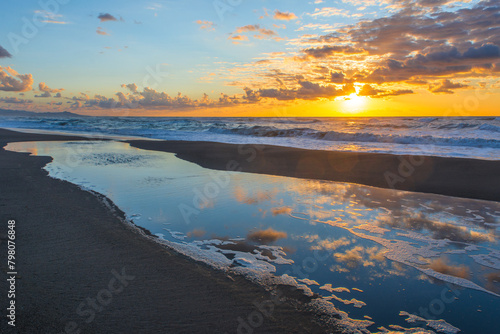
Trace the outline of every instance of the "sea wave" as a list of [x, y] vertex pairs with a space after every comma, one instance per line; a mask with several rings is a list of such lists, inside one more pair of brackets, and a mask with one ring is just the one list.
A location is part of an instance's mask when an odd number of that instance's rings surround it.
[[480, 138], [458, 137], [437, 137], [429, 135], [419, 135], [379, 134], [364, 132], [315, 131], [309, 128], [280, 129], [273, 126], [255, 126], [251, 127], [243, 127], [232, 129], [211, 128], [211, 132], [226, 134], [233, 134], [245, 136], [262, 137], [304, 137], [312, 139], [331, 141], [354, 142], [361, 143], [359, 142], [402, 144], [433, 145], [442, 146], [488, 147], [491, 148], [500, 148], [500, 140]]
[[140, 117], [77, 117], [65, 118], [43, 117], [0, 117], [0, 127], [35, 129], [73, 133], [94, 133], [124, 136], [135, 136], [171, 140], [200, 140], [247, 143], [261, 143], [313, 149], [380, 151], [397, 154], [405, 152], [432, 154], [447, 156], [467, 156], [477, 158], [500, 159], [500, 154], [495, 151], [500, 148], [500, 117], [456, 117], [446, 118], [442, 117], [366, 118], [172, 118], [162, 117], [158, 118]]

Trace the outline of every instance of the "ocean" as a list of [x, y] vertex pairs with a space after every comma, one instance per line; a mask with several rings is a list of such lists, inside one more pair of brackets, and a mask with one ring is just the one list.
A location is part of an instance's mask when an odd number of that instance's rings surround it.
[[500, 160], [500, 117], [476, 117], [424, 118], [415, 117], [395, 118], [161, 118], [139, 117], [82, 117], [75, 118], [25, 117], [0, 117], [0, 127], [16, 129], [33, 129], [62, 132], [142, 137], [167, 140], [206, 141], [245, 144], [265, 144], [319, 150], [324, 150], [443, 156], [493, 160]]

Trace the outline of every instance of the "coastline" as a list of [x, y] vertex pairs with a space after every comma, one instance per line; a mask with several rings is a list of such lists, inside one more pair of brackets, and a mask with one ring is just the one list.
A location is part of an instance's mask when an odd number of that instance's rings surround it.
[[458, 197], [495, 201], [500, 201], [500, 173], [500, 161], [428, 156], [395, 155], [376, 153], [360, 153], [310, 150], [277, 146], [229, 144], [210, 142], [163, 141], [127, 140], [134, 148], [174, 153], [180, 158], [210, 169], [223, 170], [234, 169], [244, 172], [309, 179], [326, 180], [353, 183], [377, 187]]
[[[197, 333], [212, 332], [237, 332], [242, 322], [257, 310], [256, 305], [262, 305], [273, 298], [266, 290], [239, 276], [229, 277], [224, 273], [180, 255], [141, 236], [127, 225], [121, 212], [114, 212], [93, 194], [70, 183], [50, 178], [42, 167], [51, 161], [50, 157], [37, 157], [6, 151], [2, 148], [0, 153], [1, 222], [15, 219], [18, 275], [16, 282], [16, 327], [12, 328], [3, 320], [0, 326], [2, 333], [78, 333], [116, 332], [131, 333], [150, 333], [166, 331]], [[310, 313], [298, 311], [289, 301], [275, 306], [270, 317], [265, 317], [256, 332], [308, 333], [334, 332], [315, 321], [316, 316]], [[89, 140], [83, 137], [28, 134], [0, 130], [0, 143], [3, 148], [7, 142], [20, 141]], [[7, 226], [5, 222], [0, 231], [2, 249], [6, 244]], [[91, 301], [103, 301], [92, 314]], [[0, 287], [3, 292], [7, 287], [6, 280], [1, 280]], [[2, 301], [1, 308], [6, 309], [6, 301]], [[286, 291], [284, 295], [293, 295], [293, 291]]]

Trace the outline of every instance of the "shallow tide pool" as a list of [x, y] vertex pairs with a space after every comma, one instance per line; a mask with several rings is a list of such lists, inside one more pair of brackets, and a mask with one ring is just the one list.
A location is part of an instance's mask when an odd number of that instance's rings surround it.
[[309, 180], [225, 171], [213, 171], [177, 158], [175, 154], [135, 149], [122, 142], [46, 142], [10, 143], [7, 150], [50, 156], [55, 160], [45, 167], [52, 177], [65, 180], [107, 196], [136, 224], [147, 229], [180, 251], [217, 267], [228, 268], [256, 279], [273, 275], [298, 286], [307, 294], [316, 293], [322, 296], [322, 305], [341, 315], [343, 324], [351, 331], [373, 333], [394, 330], [411, 333], [410, 328], [421, 327], [431, 333], [496, 333], [500, 324], [500, 248], [498, 244], [500, 228], [500, 203], [383, 189], [339, 182]]

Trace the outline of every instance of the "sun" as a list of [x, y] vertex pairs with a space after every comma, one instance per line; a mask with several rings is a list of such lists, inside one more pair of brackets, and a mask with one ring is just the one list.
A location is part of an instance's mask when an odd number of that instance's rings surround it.
[[364, 110], [367, 102], [367, 97], [357, 95], [356, 93], [353, 93], [348, 96], [342, 101], [342, 112], [347, 113], [355, 113], [360, 112]]

